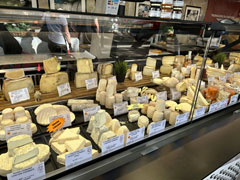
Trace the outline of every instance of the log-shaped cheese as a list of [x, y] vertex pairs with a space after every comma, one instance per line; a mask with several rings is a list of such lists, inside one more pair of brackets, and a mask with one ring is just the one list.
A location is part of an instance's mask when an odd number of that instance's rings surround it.
[[174, 111], [170, 113], [169, 120], [169, 124], [174, 125], [176, 121], [176, 117], [180, 114], [178, 112]]
[[153, 122], [157, 122], [163, 120], [164, 115], [162, 111], [155, 111], [153, 115], [152, 120]]

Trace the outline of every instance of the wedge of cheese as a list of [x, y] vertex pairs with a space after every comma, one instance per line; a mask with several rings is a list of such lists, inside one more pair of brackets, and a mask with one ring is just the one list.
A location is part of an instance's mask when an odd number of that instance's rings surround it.
[[98, 77], [97, 72], [92, 72], [94, 73], [76, 73], [75, 76], [75, 84], [76, 88], [79, 88], [86, 87], [86, 85], [85, 80], [92, 79], [92, 78], [96, 78], [98, 81]]
[[39, 162], [37, 155], [36, 157], [34, 157], [21, 163], [13, 165], [12, 172], [21, 171], [19, 170], [25, 169], [31, 167]]
[[66, 152], [67, 152], [67, 150], [65, 144], [59, 144], [58, 142], [54, 142], [51, 144], [51, 148], [58, 154], [62, 154]]
[[84, 148], [86, 142], [84, 141], [86, 140], [80, 139], [76, 139], [78, 140], [74, 140], [66, 141], [65, 144], [66, 148], [68, 152], [73, 152], [81, 149]]
[[69, 82], [68, 75], [66, 72], [57, 72], [59, 73], [49, 74], [44, 74], [41, 76], [40, 83], [40, 89], [41, 93], [48, 93], [57, 92], [57, 86], [61, 85], [62, 84], [68, 83]]
[[32, 143], [33, 141], [30, 135], [22, 134], [24, 135], [13, 136], [15, 137], [10, 138], [7, 142], [8, 150], [13, 150], [15, 148], [26, 145], [27, 144]]
[[59, 63], [56, 57], [57, 56], [53, 57], [49, 59], [43, 61], [43, 64], [44, 70], [46, 74], [51, 74], [56, 73], [61, 69], [57, 68], [59, 67]]
[[9, 157], [8, 153], [4, 153], [0, 155], [0, 165], [1, 163], [0, 170], [0, 174], [1, 176], [5, 176], [10, 173], [11, 173], [12, 169], [12, 167], [13, 157]]
[[78, 73], [93, 73], [93, 66], [92, 59], [80, 59], [78, 60], [77, 61], [77, 69]]
[[111, 75], [113, 71], [113, 64], [105, 63], [107, 64], [99, 64], [97, 70], [100, 75]]
[[12, 71], [8, 71], [6, 72], [4, 77], [7, 79], [16, 80], [16, 79], [20, 79], [25, 77], [25, 74], [23, 69], [19, 69]]
[[6, 100], [10, 101], [9, 94], [8, 94], [9, 92], [25, 88], [29, 89], [28, 90], [29, 94], [34, 93], [34, 86], [32, 78], [28, 77], [24, 78], [23, 78], [15, 80], [4, 80], [2, 89], [4, 96], [6, 99]]
[[108, 132], [104, 132], [101, 137], [98, 143], [99, 146], [102, 147], [102, 143], [107, 140], [116, 136], [114, 132], [110, 131], [106, 131]]
[[67, 129], [65, 130], [64, 131], [64, 132], [58, 136], [57, 141], [59, 144], [63, 144], [67, 141], [71, 140], [75, 140], [79, 139], [79, 135], [72, 132], [70, 131], [72, 130]]
[[157, 68], [156, 67], [156, 61], [157, 63], [156, 59], [149, 57], [148, 57], [146, 61], [146, 66], [151, 67], [153, 69]]
[[162, 64], [165, 65], [173, 65], [175, 60], [175, 56], [164, 56], [162, 59]]
[[37, 156], [40, 162], [45, 162], [49, 159], [50, 155], [51, 155], [49, 146], [44, 144], [38, 144], [36, 145], [39, 151], [39, 154]]

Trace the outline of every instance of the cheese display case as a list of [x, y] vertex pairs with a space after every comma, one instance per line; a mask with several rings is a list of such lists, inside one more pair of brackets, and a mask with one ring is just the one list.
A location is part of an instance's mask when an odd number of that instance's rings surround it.
[[[9, 9], [1, 8], [0, 13], [1, 24], [4, 28], [0, 34], [11, 39], [12, 45], [2, 38], [0, 70], [1, 82], [0, 106], [1, 114], [0, 118], [1, 136], [0, 147], [1, 151], [0, 158], [4, 166], [0, 166], [0, 174], [2, 179], [20, 178], [20, 174], [36, 176], [35, 171], [39, 170], [39, 176], [34, 178], [56, 179], [61, 177], [89, 179], [108, 169], [115, 168], [135, 158], [138, 154], [132, 155], [137, 151], [146, 151], [168, 141], [196, 128], [196, 120], [211, 119], [211, 115], [218, 116], [225, 111], [234, 111], [238, 106], [238, 74], [239, 53], [209, 55], [209, 51], [212, 37], [219, 32], [224, 32], [224, 28], [216, 28], [210, 23], [160, 19], [107, 16], [96, 14], [81, 14], [63, 11], [53, 11]], [[181, 49], [182, 44], [177, 41], [178, 35], [184, 32], [199, 37], [204, 36], [203, 29], [212, 33], [205, 48], [198, 47], [190, 51]], [[18, 30], [5, 28], [9, 23], [18, 25], [23, 22], [28, 28]], [[229, 58], [232, 64], [228, 67], [215, 64]], [[178, 48], [177, 53], [167, 49], [172, 45]], [[155, 44], [165, 44], [166, 49]], [[159, 39], [160, 35], [166, 38]]]

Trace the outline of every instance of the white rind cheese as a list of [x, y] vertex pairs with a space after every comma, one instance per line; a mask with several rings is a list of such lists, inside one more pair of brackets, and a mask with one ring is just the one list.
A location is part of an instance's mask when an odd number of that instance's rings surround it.
[[133, 111], [129, 111], [128, 114], [128, 118], [129, 122], [136, 122], [140, 116], [140, 113], [136, 110], [131, 110]]
[[142, 115], [142, 116], [139, 117], [138, 122], [138, 126], [139, 128], [146, 127], [148, 126], [149, 122], [149, 121], [148, 117]]
[[7, 174], [11, 173], [12, 169], [12, 167], [13, 157], [9, 157], [8, 153], [4, 153], [0, 155], [0, 165], [1, 163], [0, 170], [0, 175], [3, 176], [7, 176]]
[[30, 135], [22, 134], [24, 135], [20, 135], [10, 138], [7, 142], [8, 150], [9, 150], [25, 145], [29, 143], [33, 142], [33, 141]]
[[49, 159], [50, 155], [51, 155], [49, 146], [44, 144], [36, 144], [37, 148], [38, 148], [39, 152], [38, 156], [37, 156], [40, 162], [45, 162]]

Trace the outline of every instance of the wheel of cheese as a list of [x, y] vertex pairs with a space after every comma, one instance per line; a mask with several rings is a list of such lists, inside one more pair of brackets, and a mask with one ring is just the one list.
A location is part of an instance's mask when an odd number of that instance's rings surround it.
[[157, 106], [155, 106], [157, 111], [159, 111], [163, 112], [165, 109], [165, 101], [161, 99], [159, 99], [158, 101], [157, 99], [156, 105]]
[[153, 116], [154, 111], [155, 113], [156, 108], [152, 106], [149, 106], [147, 110], [147, 117], [152, 118]]
[[10, 119], [4, 119], [6, 120], [2, 120], [1, 123], [1, 124], [3, 127], [8, 126], [14, 125], [14, 121]]
[[7, 108], [3, 110], [2, 113], [2, 120], [9, 119], [14, 120], [14, 113], [13, 109], [9, 108]]
[[37, 147], [39, 151], [38, 158], [39, 161], [41, 162], [45, 162], [49, 159], [51, 152], [50, 154], [50, 149], [48, 145], [42, 144], [36, 144]]
[[106, 93], [107, 92], [103, 91], [100, 93], [100, 104], [103, 106], [105, 106], [106, 97]]
[[57, 112], [52, 106], [48, 108], [45, 108], [38, 113], [37, 114], [37, 118], [36, 118], [38, 123], [41, 125], [49, 125], [50, 121], [49, 122], [49, 118], [53, 116], [57, 116]]
[[70, 113], [70, 117], [72, 123], [75, 119], [75, 114], [71, 112]]
[[143, 108], [141, 109], [141, 113], [146, 115], [147, 114], [147, 110], [149, 105], [148, 104], [144, 104]]
[[138, 126], [139, 128], [146, 127], [148, 126], [149, 122], [149, 121], [148, 117], [147, 117], [143, 115], [139, 117], [138, 120]]
[[140, 113], [136, 110], [131, 110], [133, 111], [129, 111], [128, 114], [128, 118], [129, 122], [133, 122], [137, 121], [140, 116]]
[[43, 104], [41, 105], [34, 110], [35, 115], [39, 115], [37, 114], [42, 110], [46, 108], [51, 108], [52, 106], [52, 104]]
[[164, 116], [163, 112], [159, 111], [155, 111], [153, 115], [152, 120], [153, 122], [157, 122], [163, 120], [163, 116]]
[[24, 107], [16, 107], [14, 110], [14, 112], [15, 120], [20, 117], [26, 116], [25, 110]]
[[32, 123], [31, 122], [31, 126], [32, 134], [35, 134], [37, 132], [37, 128], [36, 124]]
[[8, 153], [4, 153], [0, 155], [0, 160], [1, 164], [0, 169], [0, 175], [5, 177], [7, 174], [11, 173], [12, 167], [13, 157], [9, 157]]
[[29, 121], [29, 118], [27, 116], [24, 116], [17, 118], [16, 121], [17, 124], [24, 123]]

